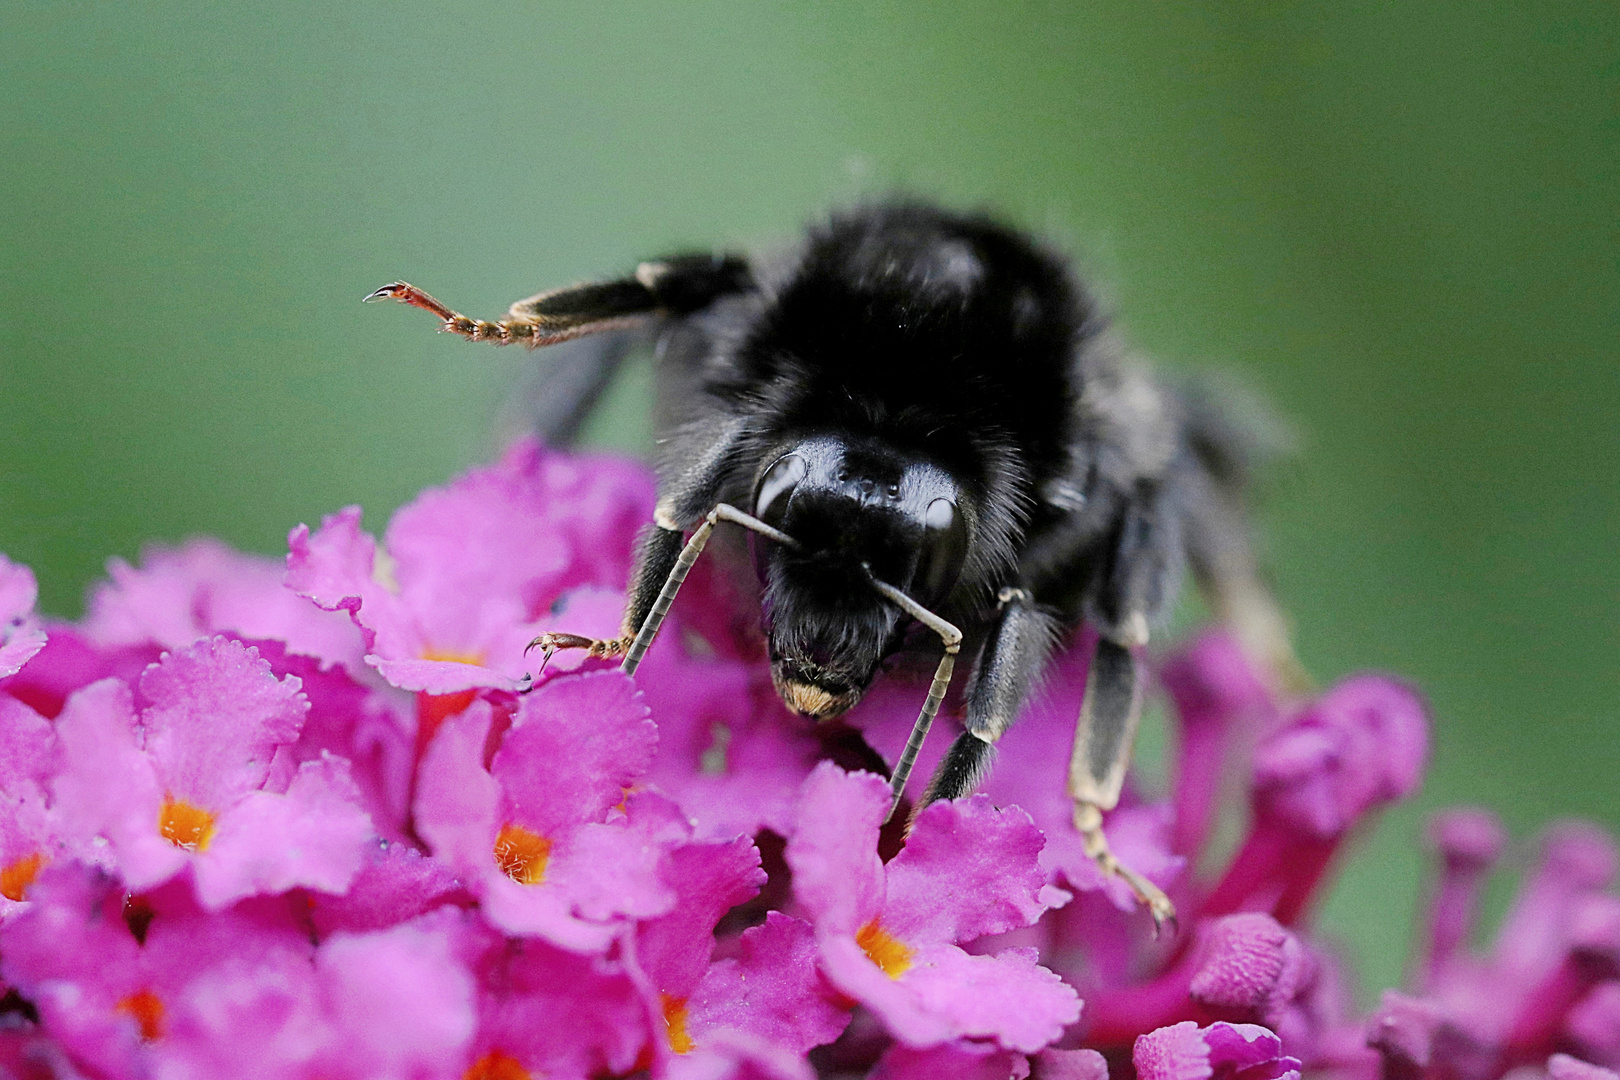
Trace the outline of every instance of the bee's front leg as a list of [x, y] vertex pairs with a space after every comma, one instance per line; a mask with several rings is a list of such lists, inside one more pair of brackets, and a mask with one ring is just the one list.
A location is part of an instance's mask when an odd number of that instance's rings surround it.
[[541, 668], [556, 651], [567, 649], [585, 649], [592, 658], [610, 659], [626, 655], [641, 627], [646, 621], [681, 554], [685, 537], [681, 529], [654, 521], [640, 535], [629, 586], [626, 607], [619, 637], [602, 639], [564, 632], [546, 632], [530, 642], [526, 650], [541, 649], [545, 658]]

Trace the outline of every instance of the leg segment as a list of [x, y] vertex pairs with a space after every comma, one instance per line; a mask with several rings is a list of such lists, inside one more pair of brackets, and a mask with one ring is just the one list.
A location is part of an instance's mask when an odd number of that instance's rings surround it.
[[797, 542], [778, 530], [723, 502], [710, 511], [683, 546], [681, 530], [656, 523], [643, 534], [621, 637], [608, 640], [591, 639], [580, 635], [551, 632], [536, 638], [527, 648], [542, 647], [547, 658], [558, 649], [586, 648], [591, 656], [602, 658], [623, 655], [622, 669], [628, 674], [634, 674], [656, 636], [692, 566], [696, 563], [718, 522], [730, 520], [778, 542], [797, 548]]
[[737, 256], [683, 255], [641, 264], [631, 278], [585, 284], [541, 293], [511, 305], [507, 319], [498, 321], [474, 320], [458, 313], [416, 287], [403, 282], [390, 283], [364, 298], [368, 301], [390, 298], [431, 312], [442, 321], [442, 329], [474, 341], [490, 341], [500, 344], [521, 343], [534, 347], [555, 344], [600, 331], [627, 327], [653, 314], [686, 315], [701, 309], [724, 295], [745, 291], [754, 285], [747, 262]]
[[[683, 555], [683, 529], [693, 524], [713, 530], [710, 519], [723, 511], [748, 518], [728, 506], [721, 505], [706, 515], [702, 509], [692, 512], [690, 506], [713, 507], [738, 449], [748, 434], [747, 418], [738, 417], [701, 432], [689, 432], [691, 447], [702, 447], [695, 462], [673, 476], [666, 476], [652, 524], [641, 533], [629, 585], [626, 609], [619, 638], [603, 640], [556, 632], [541, 635], [531, 642], [528, 649], [541, 648], [547, 658], [558, 649], [584, 648], [594, 657], [603, 658], [625, 655], [656, 605]], [[708, 534], [706, 530], [681, 573], [681, 581], [706, 542]], [[632, 673], [640, 661], [640, 654], [627, 666]], [[668, 607], [657, 617], [660, 624]]]
[[1174, 906], [1157, 886], [1119, 860], [1111, 851], [1103, 831], [1103, 813], [1117, 806], [1140, 717], [1143, 683], [1140, 667], [1130, 648], [1105, 637], [1099, 640], [1091, 665], [1070, 764], [1069, 793], [1075, 799], [1074, 825], [1083, 838], [1087, 853], [1105, 873], [1122, 878], [1148, 907], [1157, 927], [1174, 920]]
[[990, 763], [993, 746], [1017, 718], [1034, 685], [1038, 682], [1057, 636], [1057, 620], [1037, 607], [1030, 593], [1021, 588], [1007, 588], [999, 596], [999, 616], [968, 691], [966, 731], [957, 738], [929, 784], [918, 809], [941, 799], [955, 799], [971, 793], [979, 784]]
[[941, 637], [944, 649], [924, 703], [890, 779], [892, 798], [886, 821], [892, 816], [898, 806], [917, 756], [948, 689], [962, 638], [961, 630], [922, 606], [898, 589], [873, 577], [869, 568], [863, 565], [870, 582], [879, 593]]
[[716, 524], [722, 520], [733, 522], [788, 546], [797, 547], [797, 541], [767, 524], [727, 504], [721, 503], [712, 510], [680, 551], [651, 607], [629, 646], [622, 667], [629, 674], [633, 674], [653, 641], [681, 586], [705, 546]]

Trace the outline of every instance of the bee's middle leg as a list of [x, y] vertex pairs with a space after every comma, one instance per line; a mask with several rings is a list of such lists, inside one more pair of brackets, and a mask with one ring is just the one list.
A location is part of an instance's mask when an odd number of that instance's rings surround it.
[[1058, 636], [1058, 620], [1038, 607], [1033, 596], [1021, 587], [1001, 590], [997, 621], [985, 645], [968, 691], [966, 731], [956, 739], [928, 785], [918, 809], [942, 799], [955, 799], [971, 793], [978, 786], [990, 764], [993, 747], [1018, 716], [1032, 689], [1037, 685]]

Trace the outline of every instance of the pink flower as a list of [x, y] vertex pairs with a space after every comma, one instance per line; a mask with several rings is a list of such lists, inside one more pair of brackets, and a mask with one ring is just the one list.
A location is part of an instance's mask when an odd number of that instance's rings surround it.
[[44, 1027], [79, 1066], [99, 1075], [134, 1078], [148, 1073], [154, 1045], [166, 1038], [196, 981], [227, 968], [251, 973], [262, 981], [272, 969], [294, 979], [307, 967], [313, 948], [284, 910], [236, 908], [209, 913], [197, 907], [183, 888], [168, 887], [142, 899], [139, 919], [131, 918], [125, 891], [105, 875], [84, 866], [66, 863], [46, 868], [30, 892], [30, 907], [0, 929], [0, 949], [6, 978], [37, 1006]]
[[[1184, 859], [1196, 865], [1215, 813], [1219, 777], [1233, 770], [1236, 747], [1259, 740], [1251, 770], [1253, 817], [1248, 835], [1230, 864], [1212, 881], [1161, 876], [1177, 905], [1182, 932], [1174, 938], [1152, 940], [1141, 911], [1120, 909], [1076, 869], [1063, 877], [1080, 890], [1074, 903], [1045, 917], [1035, 930], [1004, 935], [995, 944], [1035, 944], [1045, 962], [1074, 983], [1088, 1001], [1077, 1032], [1087, 1044], [1118, 1057], [1142, 1034], [1174, 1024], [1259, 1023], [1278, 1033], [1294, 1057], [1358, 1069], [1371, 1063], [1331, 955], [1310, 939], [1303, 925], [1333, 853], [1354, 824], [1379, 807], [1410, 792], [1420, 776], [1426, 745], [1424, 716], [1416, 698], [1400, 685], [1368, 675], [1347, 681], [1312, 703], [1290, 709], [1273, 699], [1234, 644], [1210, 635], [1170, 660], [1164, 677], [1176, 700], [1179, 731], [1174, 803], [1149, 805], [1125, 801], [1108, 822], [1111, 841], [1122, 857], [1165, 872]], [[1058, 801], [1033, 771], [1021, 788], [1049, 801], [1054, 817]], [[1074, 835], [1066, 821], [1049, 824], [1048, 835]], [[1079, 694], [1079, 679], [1071, 675], [1070, 720]]]
[[497, 465], [471, 471], [445, 489], [430, 489], [396, 514], [388, 529], [384, 553], [359, 529], [360, 509], [354, 506], [326, 519], [318, 533], [300, 525], [289, 537], [288, 584], [326, 610], [347, 610], [364, 634], [368, 661], [394, 686], [437, 696], [481, 688], [516, 689], [528, 667], [523, 653], [554, 602], [568, 590], [589, 584], [621, 589], [628, 574], [632, 538], [652, 514], [652, 485], [646, 471], [606, 458], [573, 457], [545, 452], [531, 440], [516, 443]]
[[246, 905], [213, 913], [194, 905], [183, 890], [170, 885], [142, 899], [140, 920], [114, 883], [82, 867], [62, 867], [42, 875], [36, 903], [0, 935], [7, 974], [38, 1003], [44, 1022], [78, 1065], [115, 1078], [154, 1075], [202, 1080], [223, 1075], [273, 1078], [450, 1076], [460, 1070], [475, 1027], [473, 979], [454, 953], [453, 924], [435, 917], [372, 934], [335, 934], [314, 948], [285, 908]]
[[182, 649], [200, 638], [220, 633], [281, 642], [287, 652], [314, 657], [326, 664], [340, 663], [358, 671], [364, 651], [360, 632], [342, 615], [324, 611], [286, 587], [284, 566], [277, 560], [237, 552], [214, 539], [194, 539], [178, 548], [148, 547], [138, 570], [119, 558], [108, 561], [109, 581], [97, 585], [91, 593], [82, 632], [101, 649], [148, 645], [170, 650]]
[[[700, 837], [715, 839], [754, 834], [764, 827], [784, 836], [790, 829], [795, 792], [824, 750], [811, 722], [789, 714], [774, 691], [767, 667], [721, 655], [692, 656], [685, 645], [686, 625], [678, 607], [645, 659], [635, 678], [659, 730], [658, 747], [647, 780], [680, 804]], [[618, 635], [625, 601], [622, 593], [583, 587], [565, 596], [546, 626], [600, 638]], [[582, 653], [560, 652], [552, 661], [550, 671], [564, 671], [580, 667]]]
[[[1101, 890], [1122, 912], [1134, 912], [1140, 903], [1123, 881], [1104, 876], [1085, 853], [1082, 839], [1072, 825], [1073, 801], [1067, 791], [1067, 747], [1072, 743], [1095, 636], [1080, 633], [1072, 644], [1054, 656], [1039, 688], [1019, 718], [997, 745], [994, 764], [979, 789], [999, 805], [1016, 805], [1026, 811], [1047, 840], [1039, 858], [1051, 884], [1081, 893]], [[1129, 791], [1118, 808], [1106, 815], [1105, 826], [1116, 855], [1163, 888], [1174, 885], [1186, 861], [1170, 850], [1171, 808], [1167, 805], [1145, 805]], [[849, 717], [892, 768], [905, 745], [932, 673], [918, 670], [892, 673], [870, 692]], [[950, 742], [944, 731], [932, 733], [913, 774], [920, 778], [930, 775]]]
[[344, 759], [327, 756], [298, 765], [281, 792], [267, 787], [276, 751], [295, 742], [308, 707], [296, 678], [277, 679], [255, 649], [225, 638], [212, 638], [168, 655], [143, 673], [138, 686], [146, 705], [137, 716], [129, 686], [116, 680], [105, 680], [75, 693], [55, 724], [64, 762], [52, 785], [65, 832], [88, 858], [105, 842], [111, 862], [133, 890], [149, 889], [191, 866], [201, 902], [216, 910], [252, 894], [281, 892], [296, 886], [342, 892], [356, 874], [373, 831]]
[[660, 1070], [672, 1076], [689, 1075], [695, 1067], [682, 1057], [722, 1045], [736, 1032], [752, 1036], [785, 1053], [798, 1055], [838, 1037], [849, 1017], [816, 969], [814, 935], [808, 923], [771, 911], [764, 924], [744, 930], [736, 942], [736, 955], [711, 963], [716, 925], [729, 910], [751, 899], [765, 880], [758, 852], [747, 838], [727, 843], [688, 843], [667, 853], [663, 873], [676, 892], [676, 903], [669, 913], [640, 923], [634, 941], [636, 963], [643, 977], [649, 1006], [662, 1016], [665, 1038], [658, 1043]]
[[15, 699], [0, 693], [0, 922], [20, 907], [30, 885], [43, 866], [61, 856], [60, 824], [48, 809], [48, 780], [57, 767], [59, 754], [55, 733], [48, 721]]
[[877, 853], [878, 829], [889, 807], [888, 785], [872, 774], [848, 774], [825, 762], [806, 780], [787, 854], [797, 897], [815, 925], [823, 970], [834, 985], [878, 1014], [897, 1040], [921, 1049], [963, 1037], [993, 1039], [1009, 1049], [1034, 1052], [1053, 1040], [1079, 1016], [1079, 999], [1057, 976], [1035, 964], [1034, 950], [1012, 948], [994, 956], [970, 955], [959, 944], [1032, 923], [1063, 895], [1047, 887], [1038, 860], [1043, 840], [1025, 813], [995, 810], [985, 796], [934, 805], [920, 815], [904, 850], [885, 867]]
[[[1620, 899], [1609, 893], [1616, 849], [1591, 827], [1558, 826], [1488, 953], [1468, 949], [1479, 887], [1505, 840], [1489, 815], [1457, 811], [1435, 825], [1444, 868], [1415, 982], [1360, 1019], [1339, 966], [1309, 930], [1333, 857], [1362, 820], [1417, 787], [1428, 752], [1423, 705], [1409, 689], [1376, 675], [1351, 678], [1311, 701], [1278, 700], [1231, 640], [1210, 634], [1163, 665], [1179, 731], [1172, 797], [1149, 802], [1130, 786], [1105, 826], [1116, 853], [1173, 895], [1182, 931], [1156, 940], [1129, 890], [1098, 872], [1073, 829], [1063, 766], [1085, 683], [1088, 633], [1055, 656], [1048, 681], [1004, 739], [983, 793], [881, 830], [889, 793], [881, 777], [841, 770], [899, 752], [929, 677], [897, 664], [845, 724], [817, 728], [787, 714], [772, 692], [746, 587], [715, 560], [702, 562], [635, 680], [577, 654], [561, 653], [531, 692], [522, 648], [541, 630], [617, 635], [633, 537], [651, 512], [651, 477], [641, 467], [545, 452], [528, 442], [398, 512], [380, 549], [350, 510], [292, 535], [287, 571], [206, 540], [149, 552], [140, 570], [115, 561], [83, 624], [39, 626], [29, 571], [0, 559], [0, 1073], [181, 1079], [221, 1076], [505, 1080], [647, 1074], [658, 1080], [808, 1080], [815, 1075], [1063, 1080], [1161, 1080], [1297, 1080], [1302, 1069], [1346, 1080], [1484, 1080], [1545, 1074], [1553, 1080], [1620, 1080]], [[1249, 778], [1250, 827], [1230, 864], [1200, 875], [1226, 776]], [[918, 767], [925, 774], [950, 740], [937, 732]]]
[[1283, 1054], [1280, 1040], [1271, 1031], [1257, 1025], [1217, 1022], [1201, 1029], [1195, 1022], [1187, 1021], [1146, 1034], [1137, 1039], [1133, 1052], [1133, 1060], [1139, 1080], [1299, 1080], [1301, 1065], [1299, 1060]]
[[296, 741], [277, 750], [267, 785], [273, 789], [284, 789], [300, 766], [332, 756], [349, 762], [350, 775], [378, 834], [391, 841], [408, 841], [411, 787], [415, 765], [414, 731], [395, 690], [358, 683], [343, 665], [324, 666], [315, 658], [287, 652], [279, 641], [250, 642], [278, 677], [294, 677], [310, 706]]
[[1483, 877], [1501, 853], [1505, 838], [1495, 818], [1483, 811], [1461, 810], [1437, 816], [1430, 833], [1443, 865], [1429, 919], [1428, 946], [1418, 985], [1409, 994], [1387, 990], [1368, 1027], [1369, 1040], [1383, 1056], [1386, 1073], [1402, 1074], [1444, 1070], [1451, 1075], [1488, 1080], [1521, 1065], [1548, 1063], [1553, 1051], [1572, 1051], [1598, 1066], [1620, 1067], [1620, 899], [1606, 891], [1616, 874], [1617, 851], [1612, 839], [1584, 823], [1563, 823], [1547, 831], [1539, 859], [1501, 925], [1493, 949], [1481, 956], [1466, 950]]
[[462, 950], [479, 981], [478, 1026], [469, 1053], [465, 1080], [521, 1080], [544, 1077], [571, 1080], [624, 1075], [644, 1066], [652, 1059], [653, 1022], [645, 998], [623, 961], [612, 956], [584, 955], [557, 948], [538, 938], [504, 939], [497, 933], [475, 926], [464, 935]]
[[447, 721], [422, 762], [416, 802], [416, 826], [437, 857], [452, 867], [478, 898], [491, 921], [511, 934], [540, 935], [565, 948], [601, 953], [620, 934], [624, 920], [663, 915], [676, 900], [658, 872], [665, 847], [685, 841], [690, 830], [668, 802], [653, 794], [628, 795], [627, 791], [646, 773], [658, 736], [629, 679], [617, 671], [599, 671], [551, 679], [524, 697], [491, 758], [493, 710], [483, 701]]

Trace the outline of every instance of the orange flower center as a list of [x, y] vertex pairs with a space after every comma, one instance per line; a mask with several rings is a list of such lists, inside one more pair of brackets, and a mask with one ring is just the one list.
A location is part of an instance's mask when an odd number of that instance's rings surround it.
[[507, 823], [501, 828], [494, 845], [494, 855], [498, 866], [506, 875], [521, 884], [536, 885], [543, 882], [552, 844], [549, 839], [515, 824]]
[[154, 1041], [162, 1036], [163, 1032], [164, 1007], [159, 998], [150, 990], [141, 990], [119, 1001], [116, 1006], [117, 1011], [131, 1016], [136, 1020], [142, 1040], [148, 1042]]
[[687, 1029], [687, 999], [660, 993], [661, 1003], [670, 1047], [676, 1054], [686, 1054], [694, 1048], [695, 1044]]
[[198, 852], [206, 850], [214, 835], [215, 820], [213, 813], [169, 796], [165, 800], [161, 809], [159, 826], [161, 835], [175, 846]]
[[36, 852], [18, 859], [0, 869], [0, 894], [11, 900], [20, 902], [24, 899], [27, 888], [31, 885], [45, 861], [43, 854]]
[[532, 1080], [531, 1075], [518, 1060], [497, 1049], [486, 1054], [477, 1061], [464, 1073], [463, 1080]]
[[856, 941], [868, 958], [892, 979], [898, 979], [912, 964], [913, 950], [880, 927], [878, 921], [874, 919], [863, 926], [856, 935]]
[[484, 656], [480, 653], [475, 651], [461, 652], [453, 650], [442, 650], [430, 647], [422, 651], [421, 658], [425, 660], [448, 662], [454, 662], [480, 666], [484, 663]]

